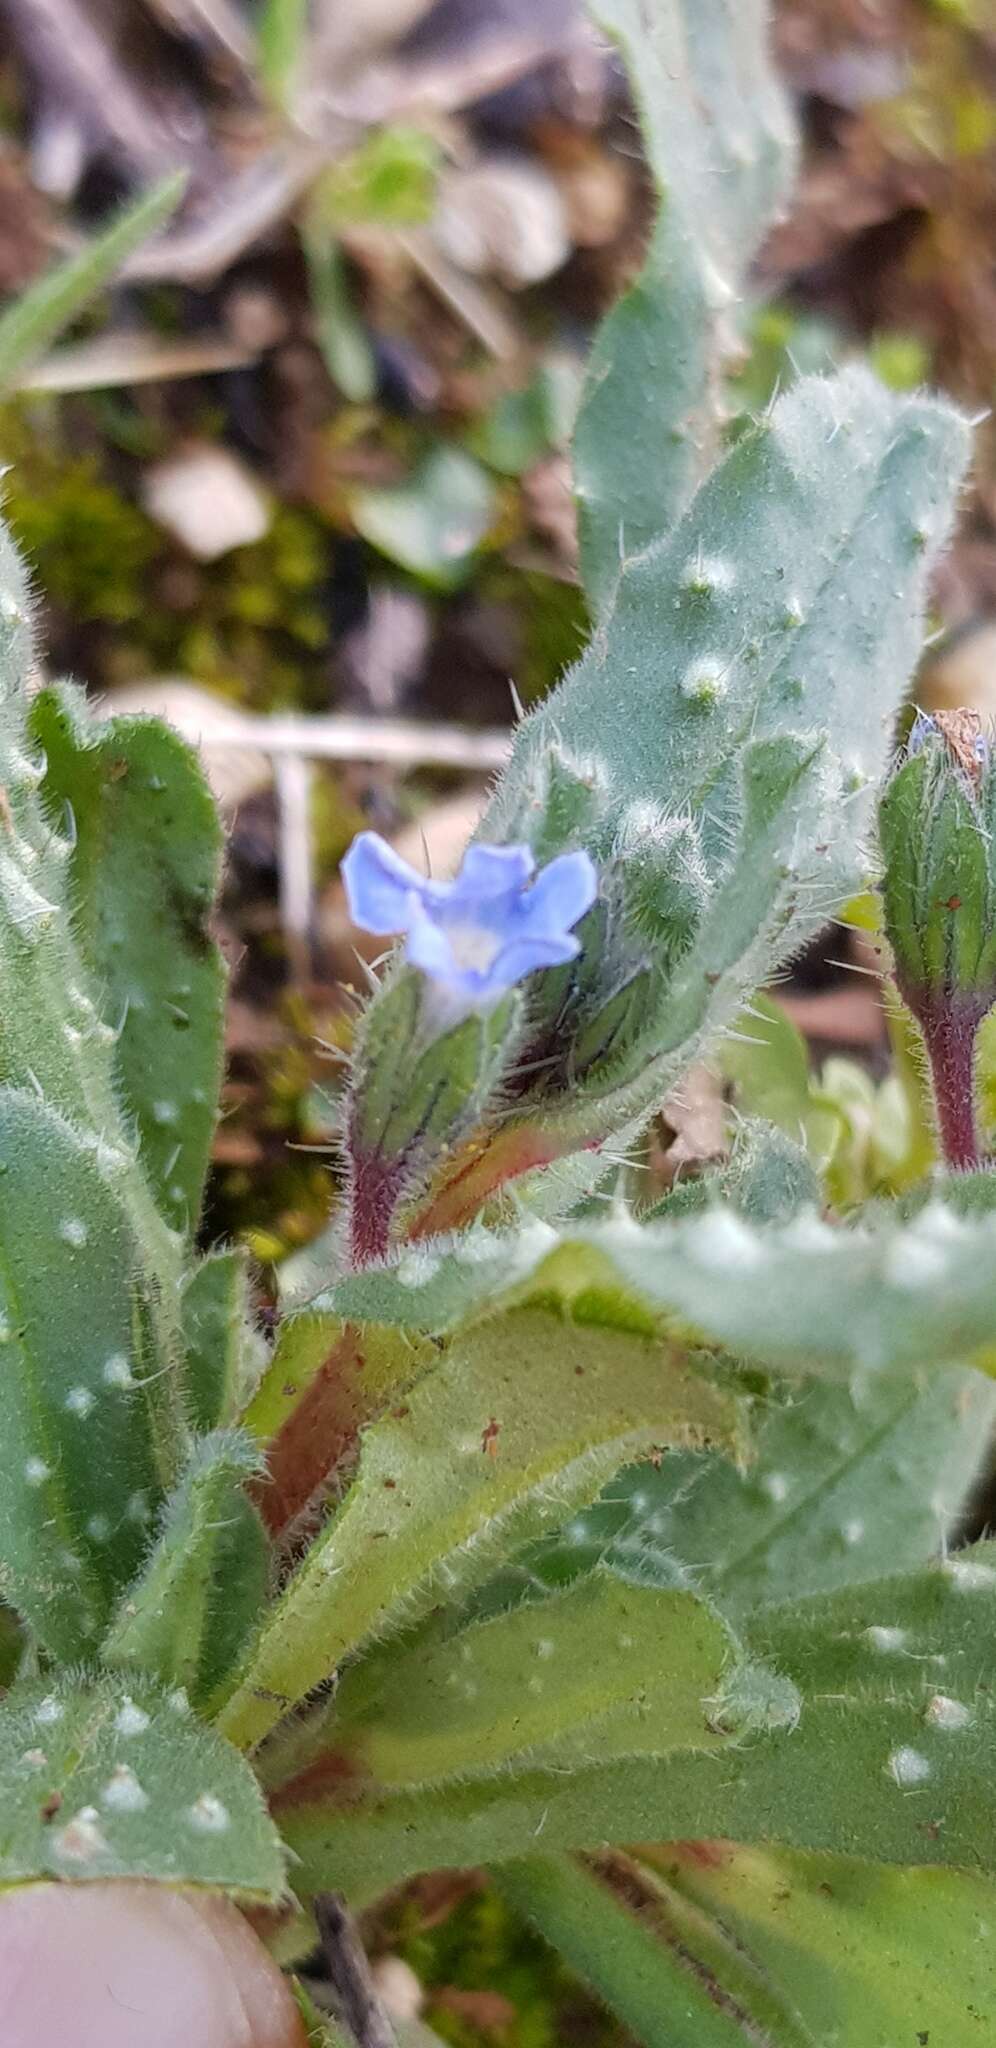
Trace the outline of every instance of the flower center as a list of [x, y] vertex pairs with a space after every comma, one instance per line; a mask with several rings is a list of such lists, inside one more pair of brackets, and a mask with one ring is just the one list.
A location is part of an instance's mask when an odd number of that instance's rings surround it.
[[457, 920], [453, 922], [446, 920], [445, 929], [455, 963], [460, 970], [485, 973], [490, 969], [501, 950], [504, 942], [502, 934], [470, 921]]

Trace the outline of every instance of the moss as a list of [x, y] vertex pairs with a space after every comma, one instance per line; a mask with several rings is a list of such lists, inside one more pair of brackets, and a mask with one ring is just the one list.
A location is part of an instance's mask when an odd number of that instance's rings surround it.
[[69, 457], [60, 446], [25, 439], [23, 428], [7, 414], [0, 418], [0, 449], [6, 459], [15, 458], [7, 483], [6, 512], [17, 541], [27, 557], [42, 593], [67, 613], [84, 622], [103, 620], [118, 624], [141, 620], [148, 600], [148, 572], [161, 546], [159, 534], [147, 517], [102, 477], [98, 460], [89, 454]]
[[71, 444], [98, 436], [106, 448], [104, 408], [80, 401], [62, 402], [15, 402], [0, 411], [0, 460], [10, 464], [6, 501], [8, 517], [33, 570], [40, 596], [59, 615], [49, 622], [48, 638], [60, 658], [72, 662], [80, 656], [74, 638], [80, 627], [114, 627], [114, 638], [88, 637], [85, 650], [87, 677], [96, 690], [157, 671], [182, 674], [254, 708], [327, 707], [331, 537], [320, 517], [305, 509], [278, 504], [264, 539], [207, 564], [193, 562], [118, 487], [105, 460], [87, 445], [81, 453]]
[[481, 569], [474, 590], [482, 602], [496, 602], [508, 606], [513, 613], [520, 638], [520, 649], [515, 668], [516, 685], [523, 703], [530, 705], [547, 694], [567, 667], [576, 661], [587, 638], [588, 617], [584, 595], [579, 585], [533, 570], [522, 570], [496, 560]]
[[[466, 1896], [440, 1925], [421, 1926], [416, 1887], [403, 1904], [392, 1945], [410, 1964], [427, 1991], [426, 2020], [436, 2033], [457, 2048], [493, 2048], [497, 2040], [503, 2048], [556, 2048], [567, 2040], [577, 2048], [622, 2048], [629, 2037], [591, 2000], [559, 1957], [487, 1887]], [[450, 1990], [499, 1994], [515, 2012], [506, 2023], [476, 2024], [472, 2006], [457, 2010], [438, 1994]], [[488, 2010], [482, 2003], [481, 2020]]]
[[197, 567], [197, 600], [183, 617], [165, 612], [159, 619], [160, 661], [253, 708], [270, 709], [284, 704], [325, 709], [329, 697], [325, 668], [331, 623], [324, 591], [330, 567], [328, 537], [319, 520], [304, 510], [283, 506], [276, 508], [270, 530], [257, 544], [235, 550], [213, 564]]

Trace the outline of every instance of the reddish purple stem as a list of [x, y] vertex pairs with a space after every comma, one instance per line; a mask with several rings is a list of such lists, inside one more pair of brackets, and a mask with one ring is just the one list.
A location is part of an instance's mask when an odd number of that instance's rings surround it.
[[982, 1162], [975, 1102], [975, 1042], [978, 1029], [991, 1004], [974, 993], [943, 993], [927, 998], [922, 996], [910, 1003], [922, 1031], [930, 1066], [942, 1151], [947, 1164], [957, 1169], [977, 1168]]
[[354, 1271], [385, 1257], [390, 1247], [390, 1226], [402, 1177], [402, 1162], [396, 1160], [386, 1161], [376, 1153], [357, 1156], [354, 1152], [350, 1197], [350, 1263]]

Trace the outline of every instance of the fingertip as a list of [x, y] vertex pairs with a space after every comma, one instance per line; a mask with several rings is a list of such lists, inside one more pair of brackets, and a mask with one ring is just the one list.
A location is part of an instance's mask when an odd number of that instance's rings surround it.
[[154, 1884], [108, 1882], [72, 1885], [38, 1884], [0, 1895], [0, 2005], [4, 2048], [129, 2048], [307, 2048], [303, 2024], [281, 1973], [235, 1906], [222, 1896], [176, 1891]]

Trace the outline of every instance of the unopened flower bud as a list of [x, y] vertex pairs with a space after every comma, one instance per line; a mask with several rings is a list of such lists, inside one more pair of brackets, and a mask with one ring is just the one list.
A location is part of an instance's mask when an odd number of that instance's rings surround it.
[[892, 949], [896, 984], [921, 1028], [931, 1065], [942, 1141], [950, 1164], [973, 1165], [978, 1156], [974, 1095], [974, 1045], [979, 1023], [996, 1002], [996, 777], [977, 714], [966, 710], [916, 719], [905, 752], [886, 786], [880, 806], [880, 839], [885, 865], [882, 885], [885, 931]]

